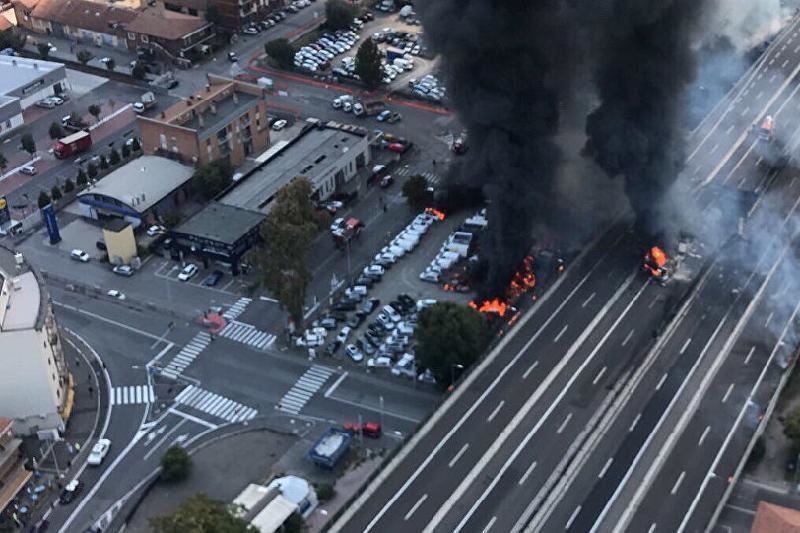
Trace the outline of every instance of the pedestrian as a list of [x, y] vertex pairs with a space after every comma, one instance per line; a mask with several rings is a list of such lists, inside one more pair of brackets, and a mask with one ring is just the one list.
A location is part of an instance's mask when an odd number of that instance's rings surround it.
[[93, 393], [94, 391], [92, 386], [89, 386], [88, 389], [88, 391], [91, 399], [93, 397]]
[[75, 358], [75, 363], [78, 368], [80, 365], [80, 361], [78, 357]]
[[434, 158], [433, 162], [433, 166], [435, 169], [436, 165], [436, 161]]
[[385, 204], [383, 204], [383, 211], [384, 213], [388, 211], [389, 210], [389, 206]]
[[78, 451], [80, 451], [81, 447], [80, 443], [78, 442], [77, 441], [74, 445], [75, 449]]

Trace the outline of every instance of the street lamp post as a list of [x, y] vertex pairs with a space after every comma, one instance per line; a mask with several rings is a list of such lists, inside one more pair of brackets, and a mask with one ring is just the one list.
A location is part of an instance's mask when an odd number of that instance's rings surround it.
[[458, 368], [459, 370], [463, 370], [464, 366], [462, 364], [454, 363], [456, 364], [451, 364], [451, 388], [454, 384], [455, 380], [455, 369]]

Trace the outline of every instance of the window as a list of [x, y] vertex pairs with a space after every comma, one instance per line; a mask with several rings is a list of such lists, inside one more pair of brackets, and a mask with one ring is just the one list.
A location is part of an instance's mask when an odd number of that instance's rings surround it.
[[132, 32], [128, 32], [127, 35], [127, 39], [135, 41], [136, 39], [136, 34]]
[[161, 135], [160, 133], [160, 143], [162, 148], [165, 149], [167, 148], [167, 142], [166, 135], [162, 133]]
[[141, 41], [145, 43], [148, 43], [149, 41], [149, 39], [147, 35], [142, 34], [141, 37]]

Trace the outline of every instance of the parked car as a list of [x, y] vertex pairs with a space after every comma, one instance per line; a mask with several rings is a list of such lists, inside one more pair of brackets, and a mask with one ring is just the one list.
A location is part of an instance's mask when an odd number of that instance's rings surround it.
[[157, 235], [166, 233], [166, 227], [165, 227], [161, 225], [151, 225], [147, 230], [147, 235], [152, 237]]
[[344, 430], [355, 435], [360, 434], [366, 437], [373, 438], [379, 438], [382, 433], [381, 423], [377, 422], [368, 422], [361, 424], [351, 422], [345, 422], [343, 425]]
[[238, 55], [234, 52], [228, 52], [227, 56], [229, 61], [234, 63], [239, 61]]
[[33, 165], [25, 165], [20, 168], [20, 172], [23, 174], [30, 175], [32, 176], [37, 174], [37, 170], [35, 166]]
[[288, 123], [288, 121], [282, 119], [277, 121], [272, 125], [272, 129], [275, 131], [279, 131], [285, 128]]
[[78, 249], [73, 249], [70, 254], [71, 259], [82, 262], [89, 262], [90, 258], [89, 254], [82, 250]]
[[331, 307], [332, 310], [339, 311], [351, 311], [355, 310], [356, 306], [356, 302], [349, 300], [342, 299], [334, 303]]
[[374, 298], [366, 302], [362, 306], [362, 310], [367, 314], [371, 314], [380, 304], [380, 299]]
[[355, 362], [359, 362], [363, 360], [364, 357], [362, 352], [353, 344], [348, 344], [345, 349], [346, 354]]
[[126, 295], [123, 293], [115, 289], [112, 289], [107, 291], [107, 295], [110, 297], [120, 300], [126, 300]]
[[191, 263], [189, 263], [184, 267], [178, 275], [178, 279], [181, 281], [188, 281], [197, 274], [199, 270], [197, 266]]
[[110, 449], [111, 441], [108, 439], [103, 438], [98, 440], [93, 447], [87, 459], [87, 464], [94, 466], [99, 466], [107, 455]]
[[390, 368], [392, 365], [392, 359], [387, 356], [378, 356], [380, 357], [370, 358], [367, 361], [367, 366], [371, 368]]
[[383, 188], [387, 188], [393, 184], [394, 182], [394, 178], [390, 175], [386, 175], [381, 179], [380, 183], [380, 187]]
[[319, 326], [327, 330], [332, 330], [336, 328], [337, 322], [334, 317], [330, 316], [326, 316], [319, 320]]
[[67, 484], [62, 491], [59, 498], [59, 502], [63, 505], [69, 504], [77, 498], [81, 492], [83, 488], [83, 483], [78, 480], [79, 479], [74, 479]]
[[204, 279], [203, 285], [208, 287], [212, 287], [217, 285], [224, 275], [223, 271], [215, 270]]
[[115, 273], [124, 276], [129, 277], [133, 275], [134, 271], [132, 267], [128, 265], [117, 265], [111, 270]]
[[351, 326], [346, 326], [342, 328], [342, 329], [339, 333], [336, 338], [336, 340], [342, 343], [346, 342], [352, 330]]

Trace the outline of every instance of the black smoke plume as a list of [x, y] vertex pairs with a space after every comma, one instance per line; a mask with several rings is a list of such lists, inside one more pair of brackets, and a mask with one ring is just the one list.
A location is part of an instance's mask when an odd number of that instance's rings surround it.
[[686, 89], [695, 77], [696, 56], [693, 46], [694, 35], [703, 14], [704, 0], [610, 0], [606, 2], [587, 2], [587, 9], [594, 9], [597, 31], [593, 46], [594, 78], [600, 104], [587, 118], [588, 147], [598, 165], [610, 176], [622, 175], [625, 179], [625, 190], [637, 218], [637, 226], [642, 237], [673, 233], [680, 229], [665, 198], [685, 163], [685, 131], [683, 127]]
[[434, 0], [419, 5], [427, 40], [441, 55], [450, 98], [469, 134], [469, 150], [459, 169], [459, 180], [464, 186], [482, 187], [489, 204], [490, 233], [481, 253], [488, 266], [487, 280], [481, 296], [502, 295], [508, 282], [532, 244], [532, 227], [535, 220], [547, 220], [554, 216], [547, 202], [561, 154], [553, 139], [558, 129], [559, 99], [569, 80], [568, 38], [562, 0]]

